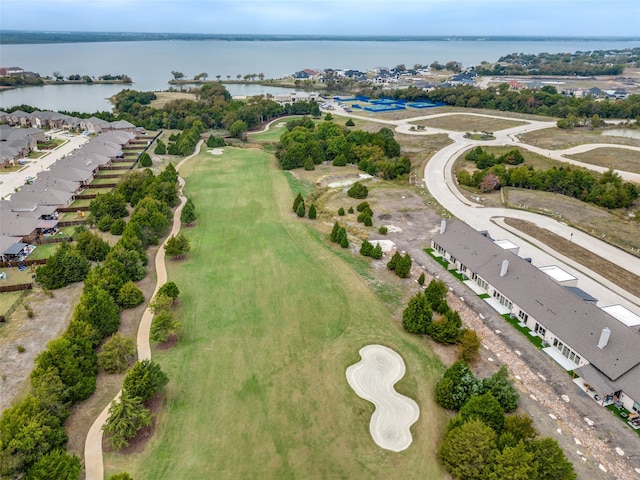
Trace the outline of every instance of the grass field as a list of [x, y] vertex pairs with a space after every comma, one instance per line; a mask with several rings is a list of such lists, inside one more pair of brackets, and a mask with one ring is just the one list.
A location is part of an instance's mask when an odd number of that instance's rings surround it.
[[635, 173], [640, 173], [640, 152], [632, 150], [619, 148], [598, 148], [581, 154], [571, 155], [567, 155], [567, 157], [581, 162], [615, 169]]
[[602, 130], [574, 129], [570, 129], [548, 128], [525, 133], [519, 136], [522, 142], [543, 148], [555, 150], [556, 149], [566, 149], [575, 146], [588, 143], [598, 143], [619, 144], [635, 146], [640, 146], [640, 140], [616, 136], [606, 136], [601, 134]]
[[[381, 301], [358, 274], [338, 256], [328, 242], [290, 212], [293, 197], [284, 173], [275, 169], [273, 157], [258, 150], [227, 148], [222, 156], [199, 155], [183, 168], [187, 195], [193, 199], [199, 216], [196, 227], [184, 230], [191, 241], [191, 251], [184, 263], [170, 263], [169, 276], [181, 288], [179, 316], [185, 327], [175, 348], [153, 354], [170, 376], [155, 434], [141, 454], [106, 454], [105, 463], [108, 475], [125, 470], [137, 479], [264, 479], [443, 478], [443, 471], [436, 459], [437, 442], [442, 435], [446, 415], [433, 403], [433, 389], [442, 367], [439, 361], [420, 338], [406, 334]], [[415, 441], [405, 452], [395, 453], [378, 448], [368, 432], [373, 405], [357, 397], [346, 382], [345, 369], [359, 360], [358, 349], [370, 343], [383, 343], [399, 352], [407, 365], [407, 373], [395, 388], [418, 402], [421, 417], [411, 429]]]
[[473, 115], [449, 115], [451, 116], [438, 117], [430, 119], [421, 120], [413, 123], [417, 125], [423, 125], [429, 127], [455, 131], [487, 131], [492, 132], [515, 127], [524, 123], [521, 121], [492, 118], [481, 117]]

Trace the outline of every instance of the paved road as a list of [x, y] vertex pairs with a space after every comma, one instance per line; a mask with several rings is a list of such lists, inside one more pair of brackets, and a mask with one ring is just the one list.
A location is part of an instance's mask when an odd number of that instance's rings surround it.
[[4, 198], [15, 192], [15, 190], [25, 184], [25, 177], [29, 176], [34, 177], [42, 171], [47, 169], [55, 162], [87, 142], [89, 138], [82, 135], [75, 135], [71, 137], [67, 137], [67, 132], [59, 131], [58, 132], [48, 133], [53, 137], [67, 141], [66, 143], [58, 147], [39, 159], [32, 159], [28, 165], [18, 171], [7, 174], [0, 175], [0, 198]]

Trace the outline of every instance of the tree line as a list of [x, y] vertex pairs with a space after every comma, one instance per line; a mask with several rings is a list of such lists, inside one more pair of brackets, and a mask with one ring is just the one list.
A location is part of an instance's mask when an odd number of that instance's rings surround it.
[[515, 168], [505, 168], [504, 163], [515, 165], [514, 160], [522, 157], [509, 152], [498, 158], [486, 152], [481, 147], [477, 147], [465, 155], [465, 159], [475, 163], [480, 170], [472, 174], [465, 170], [460, 170], [457, 175], [458, 181], [461, 185], [476, 187], [485, 192], [498, 189], [504, 186], [508, 186], [557, 193], [568, 196], [609, 209], [624, 208], [629, 208], [640, 195], [640, 189], [633, 182], [624, 182], [618, 174], [612, 170], [599, 174], [588, 170], [570, 166], [555, 166], [549, 169], [535, 169], [529, 165], [521, 165]]
[[[83, 292], [68, 328], [61, 337], [51, 341], [36, 359], [36, 365], [31, 374], [29, 393], [2, 413], [0, 420], [0, 475], [4, 478], [50, 478], [53, 471], [56, 478], [77, 479], [82, 469], [80, 458], [63, 451], [67, 439], [64, 424], [73, 405], [89, 397], [95, 389], [99, 364], [107, 371], [118, 371], [132, 359], [131, 343], [117, 336], [120, 319], [120, 309], [135, 307], [145, 300], [135, 283], [146, 275], [146, 246], [158, 243], [158, 238], [166, 233], [171, 215], [170, 208], [177, 203], [177, 174], [171, 164], [156, 177], [149, 171], [133, 172], [120, 182], [114, 193], [98, 196], [90, 205], [92, 221], [99, 222], [107, 217], [123, 220], [129, 207], [133, 210], [117, 243], [112, 247], [96, 235], [85, 230], [78, 232], [76, 245], [63, 244], [45, 265], [36, 269], [36, 281], [46, 289], [60, 288], [70, 283], [84, 280]], [[98, 348], [109, 336], [99, 352]]]

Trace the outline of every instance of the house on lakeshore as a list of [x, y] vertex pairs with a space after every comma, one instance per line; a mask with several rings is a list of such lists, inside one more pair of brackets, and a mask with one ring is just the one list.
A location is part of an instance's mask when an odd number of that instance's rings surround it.
[[519, 320], [520, 326], [529, 330], [529, 335], [539, 337], [543, 343], [543, 350], [566, 370], [575, 372], [579, 377], [574, 380], [577, 385], [589, 394], [602, 406], [619, 402], [629, 411], [640, 412], [640, 320], [633, 326], [620, 320], [564, 286], [557, 280], [531, 263], [460, 221], [443, 221], [439, 232], [432, 238], [431, 245], [435, 255], [448, 262], [448, 270], [455, 270], [468, 278], [465, 282], [475, 293], [488, 295], [485, 301], [501, 314]]
[[27, 157], [30, 152], [36, 149], [38, 141], [46, 141], [45, 135], [43, 130], [35, 128], [13, 128], [6, 125], [0, 125], [0, 165], [8, 166], [15, 163], [18, 159]]

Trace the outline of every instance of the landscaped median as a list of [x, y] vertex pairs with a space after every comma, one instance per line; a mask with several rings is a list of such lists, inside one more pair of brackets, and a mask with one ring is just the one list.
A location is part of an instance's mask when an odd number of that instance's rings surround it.
[[[284, 174], [275, 169], [272, 156], [256, 150], [225, 147], [223, 155], [211, 155], [204, 150], [180, 171], [186, 182], [185, 193], [195, 204], [199, 216], [194, 227], [183, 229], [192, 246], [185, 262], [168, 262], [169, 278], [179, 284], [181, 295], [176, 318], [184, 325], [178, 344], [170, 350], [154, 352], [153, 356], [170, 378], [154, 436], [141, 453], [126, 456], [110, 453], [104, 457], [107, 475], [126, 470], [137, 480], [163, 478], [209, 479], [214, 478], [392, 478], [413, 476], [419, 471], [422, 478], [441, 478], [444, 472], [436, 457], [437, 443], [442, 437], [446, 415], [433, 401], [433, 388], [441, 372], [440, 362], [424, 345], [420, 338], [404, 333], [385, 306], [356, 272], [332, 251], [329, 241], [311, 233], [290, 211], [293, 197]], [[401, 354], [406, 364], [406, 374], [396, 386], [398, 392], [417, 401], [421, 416], [411, 428], [413, 443], [401, 453], [381, 449], [372, 439], [368, 427], [375, 406], [357, 397], [346, 381], [345, 368], [359, 361], [358, 350], [369, 343], [382, 343]]]

